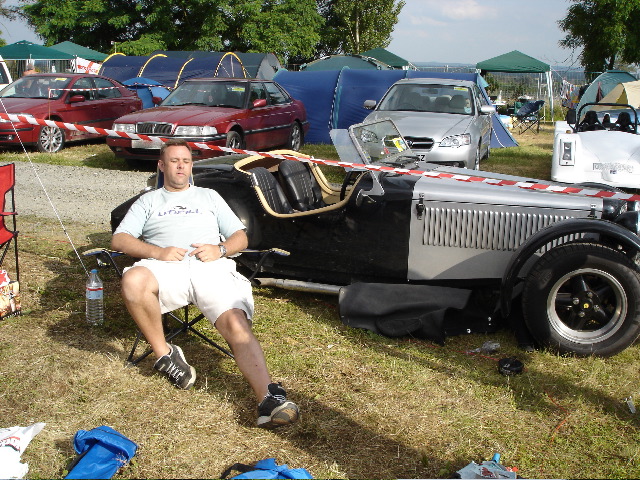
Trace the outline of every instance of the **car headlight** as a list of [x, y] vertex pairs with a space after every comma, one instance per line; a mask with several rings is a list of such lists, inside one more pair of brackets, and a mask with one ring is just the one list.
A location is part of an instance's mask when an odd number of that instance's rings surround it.
[[471, 140], [470, 134], [462, 134], [460, 135], [455, 135], [444, 138], [440, 143], [440, 147], [452, 147], [457, 148], [462, 146], [469, 145]]
[[174, 135], [179, 136], [208, 136], [217, 134], [216, 128], [211, 126], [191, 126], [186, 125], [182, 126], [178, 126], [175, 131]]
[[113, 130], [126, 133], [136, 133], [136, 125], [134, 124], [118, 123], [114, 123], [113, 128]]

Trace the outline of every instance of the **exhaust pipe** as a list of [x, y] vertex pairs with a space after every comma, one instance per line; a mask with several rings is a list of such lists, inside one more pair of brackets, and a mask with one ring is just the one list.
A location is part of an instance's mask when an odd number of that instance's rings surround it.
[[283, 288], [282, 289], [298, 291], [334, 295], [338, 295], [341, 286], [335, 285], [316, 283], [285, 279], [267, 278], [255, 278], [254, 281], [258, 286]]

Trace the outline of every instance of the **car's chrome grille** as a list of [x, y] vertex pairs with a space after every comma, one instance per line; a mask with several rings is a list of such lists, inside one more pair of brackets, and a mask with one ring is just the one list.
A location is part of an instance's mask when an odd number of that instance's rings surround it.
[[422, 137], [404, 136], [405, 139], [409, 145], [410, 148], [416, 150], [431, 150], [435, 141], [431, 138]]
[[137, 124], [136, 130], [138, 134], [161, 135], [171, 135], [172, 131], [173, 124], [169, 123], [161, 122], [141, 122]]
[[[566, 215], [531, 213], [521, 211], [501, 211], [482, 209], [448, 208], [432, 207], [426, 209], [423, 239], [425, 245], [465, 248], [510, 251], [517, 249], [525, 240], [536, 232], [552, 224], [571, 217]], [[561, 239], [553, 245], [580, 238], [580, 235], [572, 235]]]

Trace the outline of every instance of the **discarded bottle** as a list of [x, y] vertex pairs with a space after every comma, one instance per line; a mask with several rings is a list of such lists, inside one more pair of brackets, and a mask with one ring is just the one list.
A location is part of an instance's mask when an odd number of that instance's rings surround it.
[[104, 318], [103, 295], [103, 284], [97, 273], [97, 269], [92, 269], [86, 284], [86, 320], [88, 324], [93, 326], [103, 324]]

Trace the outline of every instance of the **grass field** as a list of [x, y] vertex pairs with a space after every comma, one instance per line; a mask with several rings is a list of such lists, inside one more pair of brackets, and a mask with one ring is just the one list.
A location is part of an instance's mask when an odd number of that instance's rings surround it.
[[[471, 461], [489, 460], [498, 451], [505, 466], [516, 467], [523, 478], [640, 478], [640, 414], [631, 414], [624, 398], [640, 398], [638, 375], [640, 349], [635, 345], [612, 359], [563, 357], [544, 351], [526, 352], [519, 350], [511, 332], [505, 329], [490, 335], [466, 335], [448, 338], [444, 346], [409, 338], [387, 338], [345, 326], [340, 321], [335, 297], [263, 288], [255, 289], [256, 313], [255, 331], [263, 346], [274, 380], [281, 381], [301, 410], [301, 422], [285, 430], [265, 431], [254, 428], [256, 401], [232, 361], [193, 337], [178, 341], [199, 377], [193, 390], [180, 392], [153, 371], [151, 358], [134, 368], [125, 367], [125, 360], [136, 330], [122, 303], [115, 275], [108, 271], [100, 273], [105, 283], [107, 320], [104, 326], [90, 328], [84, 321], [84, 294], [85, 272], [57, 221], [33, 217], [19, 217], [23, 316], [0, 320], [0, 427], [46, 422], [44, 430], [31, 442], [21, 459], [29, 464], [28, 478], [55, 478], [64, 476], [69, 461], [74, 457], [72, 442], [75, 432], [108, 424], [140, 445], [134, 461], [114, 478], [216, 478], [229, 465], [273, 457], [291, 467], [305, 467], [317, 478], [448, 478]], [[543, 178], [549, 177], [552, 131], [548, 125], [539, 133], [519, 136], [520, 147], [494, 151], [482, 169]], [[127, 168], [115, 160], [103, 144], [72, 147], [57, 155], [31, 154], [32, 160], [91, 167]], [[109, 244], [109, 232], [81, 223], [69, 223], [64, 226], [79, 251]], [[497, 373], [497, 359], [513, 355], [525, 362], [524, 374], [507, 378]], [[330, 147], [307, 146], [304, 151], [323, 159], [335, 155]], [[499, 342], [500, 350], [492, 354], [469, 353], [487, 341]], [[24, 161], [26, 155], [0, 151], [0, 162]]]

